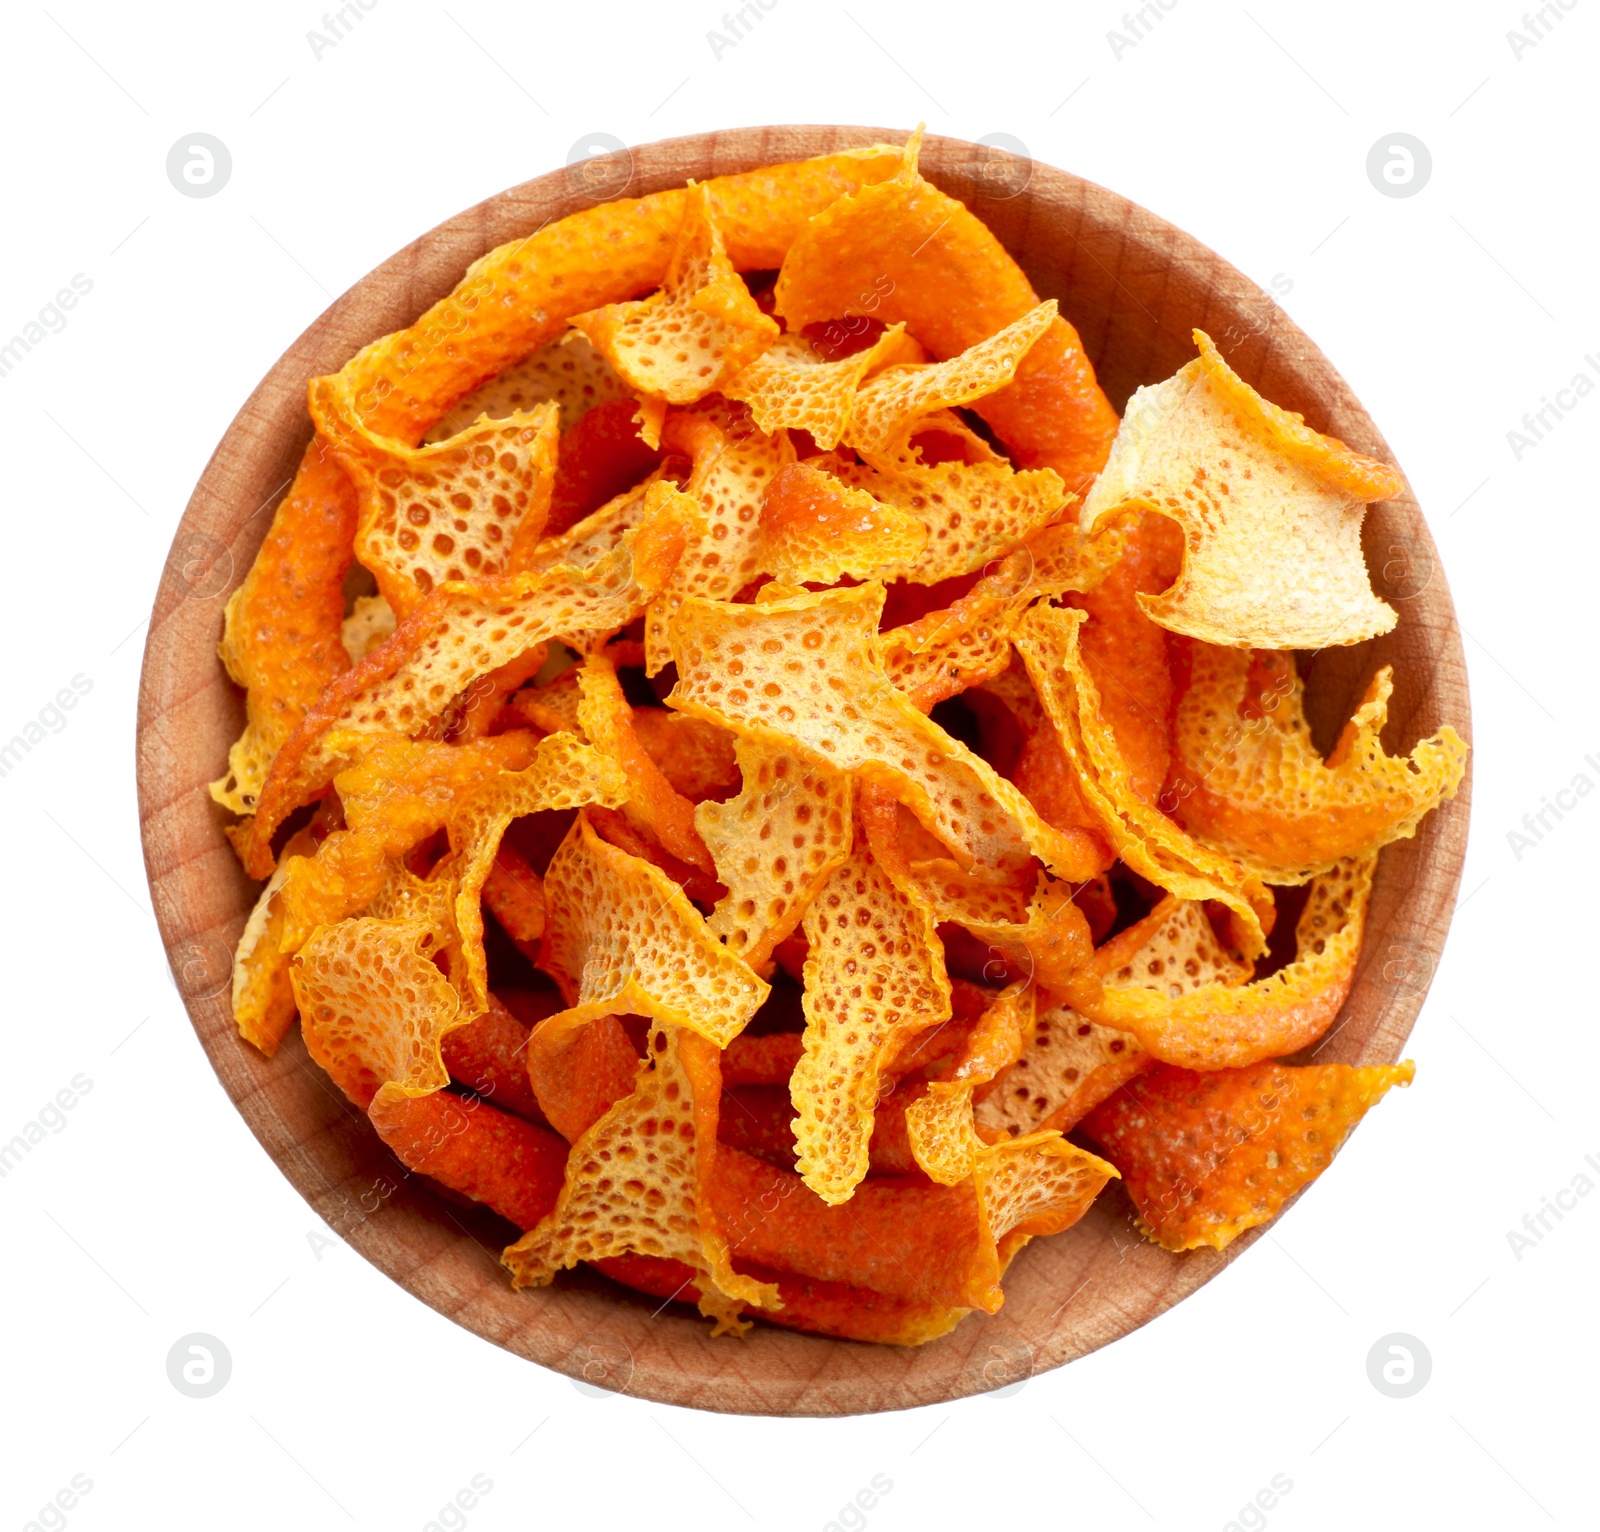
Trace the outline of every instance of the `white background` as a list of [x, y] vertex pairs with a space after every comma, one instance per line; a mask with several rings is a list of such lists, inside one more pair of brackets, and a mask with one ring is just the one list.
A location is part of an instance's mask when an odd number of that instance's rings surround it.
[[[867, 1520], [875, 1530], [968, 1524], [1222, 1529], [1279, 1473], [1294, 1486], [1263, 1518], [1276, 1528], [1591, 1526], [1600, 1196], [1589, 1196], [1518, 1260], [1506, 1235], [1597, 1156], [1593, 888], [1600, 796], [1589, 797], [1518, 859], [1507, 833], [1600, 755], [1591, 634], [1597, 548], [1593, 396], [1518, 461], [1506, 434], [1600, 352], [1595, 274], [1596, 6], [1579, 0], [1550, 37], [1514, 54], [1520, 4], [1211, 5], [1182, 0], [1118, 59], [1108, 41], [1121, 7], [779, 3], [718, 59], [707, 39], [719, 3], [535, 6], [379, 0], [352, 34], [315, 59], [307, 5], [108, 5], [56, 0], [5, 21], [5, 238], [0, 244], [0, 339], [18, 330], [78, 272], [94, 289], [0, 384], [6, 566], [0, 610], [0, 738], [18, 731], [79, 673], [93, 691], [0, 785], [8, 967], [0, 1140], [19, 1130], [78, 1073], [93, 1087], [0, 1187], [6, 1277], [0, 1368], [0, 1528], [20, 1528], [77, 1473], [93, 1482], [66, 1522], [77, 1528], [422, 1528], [478, 1473], [493, 1482], [465, 1524], [822, 1528], [879, 1473], [893, 1483]], [[564, 164], [575, 140], [600, 131], [633, 143], [720, 126], [791, 120], [915, 124], [942, 134], [1019, 136], [1036, 157], [1110, 186], [1183, 226], [1283, 297], [1377, 418], [1423, 500], [1469, 638], [1476, 798], [1462, 909], [1411, 1047], [1418, 1083], [1377, 1110], [1314, 1191], [1219, 1279], [1155, 1324], [1011, 1396], [836, 1423], [728, 1418], [585, 1394], [452, 1326], [334, 1242], [257, 1146], [216, 1083], [170, 982], [143, 880], [133, 788], [134, 703], [146, 612], [189, 490], [239, 404], [288, 343], [336, 295], [421, 231], [492, 192]], [[179, 197], [163, 170], [170, 145], [201, 130], [232, 150], [232, 182], [208, 201]], [[234, 1373], [213, 1399], [183, 1398], [166, 1380], [168, 1347], [194, 1330], [225, 1340]], [[1434, 174], [1419, 196], [1390, 200], [1366, 180], [1368, 148], [1398, 130], [1428, 144]], [[1395, 1401], [1368, 1383], [1367, 1350], [1395, 1330], [1420, 1337], [1434, 1359], [1428, 1387]]]

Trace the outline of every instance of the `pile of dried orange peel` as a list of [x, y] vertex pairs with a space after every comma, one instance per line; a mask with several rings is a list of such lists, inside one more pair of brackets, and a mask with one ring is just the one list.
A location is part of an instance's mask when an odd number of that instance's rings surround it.
[[1449, 727], [1397, 758], [1380, 744], [1391, 677], [1381, 669], [1327, 758], [1313, 745], [1292, 652], [1367, 640], [1397, 621], [1371, 590], [1359, 539], [1366, 503], [1399, 493], [1400, 477], [1256, 395], [1200, 331], [1196, 359], [1114, 412], [1074, 332], [973, 213], [922, 178], [911, 143], [848, 151], [586, 209], [482, 257], [448, 298], [309, 387], [316, 436], [228, 613], [221, 655], [246, 694], [248, 723], [212, 796], [241, 817], [229, 832], [248, 872], [268, 880], [238, 946], [232, 1004], [241, 1036], [270, 1055], [299, 1020], [306, 1047], [409, 1171], [491, 1207], [522, 1231], [503, 1256], [516, 1285], [543, 1285], [578, 1261], [742, 1331], [751, 1316], [822, 1334], [915, 1345], [1002, 1303], [1001, 1274], [1029, 1239], [1064, 1232], [1120, 1177], [1145, 1235], [1171, 1251], [1228, 1244], [1320, 1173], [1363, 1112], [1412, 1069], [1289, 1062], [1333, 1024], [1353, 977], [1377, 854], [1457, 789], [1467, 748]]

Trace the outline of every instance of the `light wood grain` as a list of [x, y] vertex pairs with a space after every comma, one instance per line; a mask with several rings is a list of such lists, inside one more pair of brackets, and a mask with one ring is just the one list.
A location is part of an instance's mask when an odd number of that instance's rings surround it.
[[[1122, 1336], [1197, 1290], [1226, 1264], [1216, 1252], [1170, 1255], [1133, 1237], [1124, 1196], [1113, 1188], [1075, 1230], [1030, 1246], [1008, 1275], [1003, 1312], [967, 1320], [948, 1337], [915, 1351], [831, 1341], [759, 1326], [744, 1340], [712, 1340], [705, 1320], [579, 1273], [544, 1291], [513, 1293], [497, 1260], [508, 1226], [408, 1184], [361, 1116], [308, 1061], [296, 1038], [270, 1062], [236, 1039], [228, 1008], [229, 957], [254, 896], [221, 833], [227, 816], [206, 795], [243, 720], [240, 701], [215, 655], [225, 599], [247, 570], [310, 434], [304, 400], [307, 379], [337, 369], [361, 345], [408, 322], [451, 289], [477, 255], [583, 205], [576, 180], [560, 170], [498, 195], [423, 236], [348, 291], [291, 346], [239, 412], [193, 493], [155, 600], [140, 689], [138, 766], [141, 821], [153, 906], [196, 1031], [224, 1087], [267, 1152], [314, 1209], [387, 1276], [466, 1328], [537, 1363], [655, 1400], [725, 1411], [829, 1416], [949, 1401], [1058, 1366]], [[1394, 461], [1376, 427], [1327, 360], [1257, 286], [1191, 237], [1111, 192], [1038, 163], [1020, 194], [994, 198], [981, 151], [958, 140], [927, 139], [923, 171], [982, 215], [1080, 331], [1114, 404], [1192, 357], [1191, 327], [1208, 329], [1239, 372], [1265, 395], [1368, 454]], [[1418, 506], [1408, 494], [1370, 512], [1365, 540], [1376, 587], [1402, 614], [1397, 631], [1378, 641], [1306, 658], [1312, 718], [1325, 746], [1377, 663], [1394, 662], [1397, 677], [1386, 744], [1401, 749], [1446, 721], [1468, 734], [1469, 708], [1461, 641], [1443, 572]], [[1381, 858], [1365, 946], [1347, 1007], [1317, 1060], [1371, 1063], [1397, 1060], [1421, 1003], [1454, 906], [1467, 832], [1469, 782], [1455, 800]], [[687, 137], [635, 149], [631, 193], [905, 135], [866, 127], [773, 127]], [[1245, 1234], [1227, 1251], [1227, 1264], [1244, 1254], [1257, 1235]], [[1424, 1059], [1417, 1089], [1434, 1088]]]

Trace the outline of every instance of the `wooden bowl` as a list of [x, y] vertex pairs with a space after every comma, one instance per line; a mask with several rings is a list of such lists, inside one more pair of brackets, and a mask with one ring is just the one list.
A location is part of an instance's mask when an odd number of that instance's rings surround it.
[[[969, 1317], [950, 1335], [915, 1351], [835, 1341], [758, 1325], [745, 1340], [712, 1339], [706, 1321], [579, 1272], [542, 1291], [514, 1293], [497, 1259], [510, 1226], [406, 1182], [365, 1120], [308, 1060], [297, 1035], [270, 1062], [237, 1039], [229, 1013], [230, 956], [255, 896], [222, 834], [226, 816], [206, 794], [242, 724], [242, 702], [215, 655], [225, 600], [249, 566], [311, 433], [305, 402], [307, 379], [337, 370], [362, 344], [404, 326], [452, 288], [479, 254], [593, 201], [592, 180], [570, 170], [550, 173], [494, 197], [434, 229], [361, 280], [296, 340], [238, 413], [201, 479], [183, 518], [154, 603], [140, 690], [138, 784], [144, 849], [156, 916], [194, 1027], [222, 1083], [262, 1145], [315, 1211], [384, 1273], [454, 1321], [509, 1350], [582, 1381], [668, 1403], [752, 1414], [838, 1415], [931, 1404], [1010, 1384], [1104, 1346], [1174, 1305], [1223, 1269], [1224, 1256], [1207, 1250], [1175, 1256], [1132, 1237], [1125, 1197], [1113, 1187], [1074, 1230], [1033, 1244], [1013, 1265], [1000, 1314]], [[1380, 433], [1335, 370], [1264, 292], [1199, 242], [1127, 200], [1069, 174], [953, 139], [928, 138], [920, 161], [927, 177], [974, 208], [1079, 330], [1108, 395], [1119, 408], [1134, 387], [1165, 378], [1193, 355], [1191, 327], [1206, 328], [1238, 371], [1264, 395], [1365, 453], [1393, 461]], [[1417, 503], [1408, 495], [1371, 509], [1365, 527], [1374, 586], [1402, 615], [1385, 639], [1306, 658], [1310, 713], [1325, 748], [1377, 663], [1397, 665], [1388, 747], [1405, 748], [1446, 721], [1465, 733], [1470, 717], [1461, 641], [1443, 573]], [[1432, 976], [1457, 891], [1468, 824], [1467, 785], [1454, 800], [1381, 857], [1361, 960], [1344, 1014], [1314, 1056], [1321, 1061], [1396, 1061]], [[885, 130], [836, 126], [755, 128], [676, 139], [632, 150], [608, 162], [617, 183], [605, 195], [639, 195], [702, 178], [905, 136]], [[1229, 1260], [1252, 1243], [1259, 1229], [1233, 1242]]]

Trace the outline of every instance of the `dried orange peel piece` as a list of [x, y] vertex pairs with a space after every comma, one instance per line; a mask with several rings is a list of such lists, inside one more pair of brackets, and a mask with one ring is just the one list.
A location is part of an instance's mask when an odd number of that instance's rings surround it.
[[[1054, 1129], [1065, 1132], [1116, 1089], [1150, 1065], [1151, 1057], [1133, 1033], [1093, 1020], [1068, 1002], [1040, 1006], [1026, 1046], [999, 1086], [980, 1101], [975, 1116], [981, 1127], [1018, 1134]], [[1106, 992], [1130, 988], [1146, 989], [1170, 1001], [1210, 986], [1231, 989], [1247, 982], [1252, 970], [1229, 954], [1216, 939], [1202, 905], [1168, 897], [1143, 919], [1095, 951], [1092, 966], [1103, 982], [1099, 1002], [1104, 1005]]]
[[541, 1025], [553, 1033], [566, 1031], [606, 1014], [648, 1015], [667, 1025], [698, 1033], [720, 1048], [737, 1035], [766, 997], [770, 988], [715, 938], [680, 886], [650, 863], [607, 843], [596, 834], [585, 813], [580, 815], [545, 872], [546, 927], [543, 965], [561, 986], [570, 1006]]
[[927, 540], [915, 558], [884, 562], [876, 572], [880, 577], [929, 584], [973, 572], [1039, 533], [1058, 515], [1068, 498], [1057, 475], [1049, 469], [1015, 470], [1008, 462], [991, 456], [972, 462], [953, 460], [925, 463], [918, 438], [910, 438], [867, 463], [835, 463], [830, 470], [845, 486], [917, 517], [927, 530]]
[[352, 665], [358, 663], [388, 638], [396, 625], [395, 613], [381, 593], [357, 598], [341, 626], [340, 639]]
[[398, 618], [406, 617], [430, 591], [449, 581], [472, 580], [519, 568], [518, 555], [529, 552], [545, 527], [553, 484], [559, 433], [557, 408], [549, 404], [499, 420], [482, 418], [440, 444], [415, 448], [370, 431], [356, 412], [346, 382], [335, 376], [312, 379], [309, 389], [310, 412], [321, 438], [356, 486], [359, 508], [354, 550]]
[[726, 397], [746, 403], [759, 427], [770, 434], [788, 428], [807, 432], [818, 447], [828, 451], [838, 445], [848, 429], [860, 384], [868, 375], [889, 366], [922, 362], [927, 355], [901, 324], [888, 328], [871, 346], [838, 360], [827, 360], [811, 340], [797, 333], [780, 335], [770, 347], [722, 387]]
[[1196, 645], [1190, 649], [1190, 683], [1179, 701], [1174, 727], [1175, 763], [1168, 791], [1190, 832], [1276, 883], [1299, 882], [1341, 860], [1414, 835], [1422, 817], [1455, 794], [1464, 773], [1468, 747], [1448, 725], [1401, 757], [1388, 756], [1381, 743], [1392, 685], [1392, 667], [1378, 670], [1326, 762], [1314, 746], [1303, 709], [1303, 685], [1290, 655]]
[[550, 402], [558, 406], [561, 430], [569, 430], [594, 407], [633, 398], [629, 387], [582, 333], [572, 330], [519, 362], [515, 362], [458, 401], [424, 436], [425, 443], [436, 443], [456, 434], [483, 415], [497, 421], [520, 413], [532, 413], [536, 407]]
[[634, 729], [634, 711], [625, 698], [614, 664], [605, 654], [593, 653], [586, 657], [579, 674], [578, 721], [585, 737], [615, 765], [627, 789], [621, 809], [634, 828], [651, 835], [667, 852], [710, 877], [714, 870], [712, 858], [696, 827], [695, 806], [678, 793], [641, 743]]
[[284, 912], [280, 894], [292, 860], [315, 854], [315, 845], [308, 827], [291, 836], [269, 881], [261, 890], [236, 947], [232, 972], [231, 1000], [233, 1018], [241, 1036], [271, 1058], [294, 1024], [296, 1013], [289, 971], [289, 955], [282, 951]]
[[366, 1110], [382, 1086], [406, 1096], [422, 1096], [443, 1088], [450, 1080], [439, 1049], [444, 1034], [467, 1021], [453, 988], [431, 959], [432, 934], [424, 922], [361, 918], [319, 928], [294, 957], [291, 976], [308, 1052], [352, 1101]]
[[670, 450], [685, 451], [694, 465], [683, 493], [697, 504], [702, 525], [662, 590], [652, 599], [645, 614], [646, 673], [656, 675], [671, 658], [668, 623], [682, 601], [691, 595], [724, 600], [732, 599], [760, 573], [760, 508], [774, 478], [795, 460], [795, 451], [786, 433], [768, 437], [733, 407], [718, 403], [693, 413], [675, 413], [668, 421], [665, 438]]
[[1032, 607], [1017, 626], [1013, 641], [1022, 656], [1036, 692], [1075, 775], [1081, 796], [1121, 858], [1136, 872], [1178, 897], [1196, 900], [1216, 899], [1230, 907], [1241, 923], [1246, 957], [1254, 958], [1266, 949], [1262, 919], [1272, 900], [1259, 879], [1225, 854], [1200, 844], [1139, 795], [1110, 725], [1102, 715], [1098, 690], [1084, 663], [1078, 633], [1086, 617], [1080, 611], [1041, 604]]
[[367, 1114], [380, 1138], [409, 1170], [429, 1176], [454, 1191], [482, 1203], [523, 1230], [533, 1227], [554, 1208], [564, 1182], [568, 1145], [552, 1133], [484, 1101], [443, 1092], [416, 1098], [385, 1089], [374, 1097]]
[[1392, 498], [1404, 488], [1398, 472], [1306, 427], [1302, 418], [1266, 401], [1232, 371], [1203, 331], [1194, 331], [1200, 356], [1162, 384], [1140, 389], [1130, 400], [1110, 458], [1081, 510], [1082, 527], [1091, 531], [1102, 516], [1133, 506], [1159, 511], [1183, 527], [1188, 545], [1182, 571], [1169, 591], [1140, 597], [1143, 608], [1160, 626], [1213, 644], [1270, 649], [1319, 648], [1353, 643], [1392, 630], [1398, 618], [1372, 591], [1359, 539], [1367, 502]]
[[720, 1090], [715, 1048], [690, 1031], [654, 1026], [633, 1093], [619, 1101], [574, 1143], [568, 1157], [565, 1183], [554, 1211], [502, 1255], [516, 1287], [549, 1284], [557, 1271], [579, 1263], [630, 1253], [682, 1261], [699, 1275], [699, 1310], [716, 1321], [716, 1334], [745, 1328], [739, 1317], [745, 1304], [776, 1308], [781, 1301], [776, 1288], [735, 1273], [711, 1206], [709, 1183], [717, 1154], [716, 1129]]
[[537, 748], [530, 734], [507, 734], [459, 746], [387, 736], [369, 742], [353, 763], [333, 777], [344, 811], [346, 828], [329, 834], [312, 855], [288, 859], [281, 894], [284, 915], [279, 943], [284, 951], [296, 952], [318, 926], [332, 924], [364, 909], [379, 895], [395, 861], [450, 821], [460, 796], [506, 771], [527, 766]]
[[863, 490], [851, 489], [830, 473], [804, 462], [781, 468], [768, 489], [761, 508], [759, 562], [776, 580], [796, 587], [808, 583], [831, 584], [846, 576], [865, 579], [885, 565], [912, 562], [928, 540], [927, 526], [916, 515], [898, 507], [885, 505]]
[[1107, 989], [1092, 1014], [1096, 1021], [1133, 1033], [1154, 1057], [1187, 1069], [1210, 1070], [1241, 1067], [1295, 1051], [1318, 1039], [1335, 1019], [1349, 990], [1360, 947], [1377, 853], [1342, 863], [1313, 878], [1307, 902], [1296, 927], [1297, 954], [1294, 962], [1265, 978], [1240, 986], [1210, 985], [1176, 997], [1138, 988]]
[[[357, 511], [356, 493], [347, 476], [318, 441], [309, 445], [291, 489], [278, 506], [269, 532], [240, 587], [228, 599], [218, 652], [231, 679], [246, 690], [246, 729], [229, 749], [227, 773], [209, 786], [212, 799], [237, 814], [252, 814], [276, 755], [326, 688], [350, 663], [340, 637], [345, 613], [344, 577], [352, 561]], [[264, 867], [253, 875], [265, 877], [270, 869]]]
[[249, 870], [270, 870], [270, 838], [284, 817], [328, 781], [358, 740], [378, 734], [423, 735], [468, 686], [548, 639], [591, 629], [612, 631], [634, 617], [664, 582], [685, 546], [690, 526], [684, 513], [668, 502], [655, 516], [624, 536], [618, 547], [584, 570], [565, 566], [542, 572], [494, 577], [475, 584], [447, 585], [428, 597], [383, 646], [329, 687], [279, 754], [255, 816]]
[[641, 746], [676, 791], [695, 805], [738, 787], [741, 779], [736, 757], [736, 737], [731, 732], [702, 720], [661, 708], [640, 708], [633, 711], [632, 728]]
[[569, 734], [554, 734], [540, 740], [524, 768], [499, 772], [456, 800], [449, 817], [450, 839], [460, 863], [455, 915], [464, 961], [464, 1000], [472, 1015], [481, 1012], [488, 1003], [487, 970], [483, 947], [482, 892], [494, 866], [504, 832], [513, 819], [541, 811], [576, 808], [588, 804], [614, 806], [626, 801], [632, 788], [622, 765]]
[[949, 606], [881, 634], [880, 650], [886, 675], [924, 713], [943, 700], [999, 674], [1008, 667], [1011, 653], [1010, 635], [1028, 604], [1039, 594], [1032, 582], [1033, 563], [1026, 549], [1017, 549], [975, 584], [970, 591]]
[[846, 1205], [830, 1206], [808, 1188], [797, 1175], [725, 1145], [719, 1151], [711, 1189], [719, 1223], [737, 1260], [818, 1280], [851, 1284], [913, 1303], [996, 1312], [1005, 1301], [999, 1282], [1008, 1262], [1029, 1238], [1061, 1231], [1079, 1219], [1115, 1172], [1109, 1163], [1052, 1133], [994, 1146], [971, 1178], [955, 1186], [941, 1186], [916, 1178], [868, 1178]]
[[[920, 132], [908, 142], [895, 176], [853, 190], [813, 217], [792, 244], [780, 268], [775, 307], [790, 329], [864, 313], [888, 323], [902, 322], [936, 357], [950, 358], [1024, 317], [1040, 303], [1028, 280], [993, 232], [963, 204], [937, 189], [917, 172]], [[1059, 317], [1028, 353], [1011, 385], [977, 401], [976, 406], [1024, 468], [1054, 468], [1069, 491], [1081, 492], [1104, 464], [1118, 419], [1100, 390], [1075, 330]]]
[[1355, 1125], [1393, 1085], [1410, 1085], [1415, 1066], [1408, 1060], [1398, 1065], [1355, 1067], [1339, 1064], [1297, 1067], [1269, 1061], [1247, 1068], [1200, 1074], [1165, 1066], [1155, 1068], [1099, 1107], [1084, 1121], [1084, 1131], [1096, 1140], [1122, 1172], [1146, 1236], [1167, 1250], [1224, 1249], [1240, 1232], [1271, 1220], [1288, 1200], [1324, 1171]]
[[905, 363], [890, 367], [859, 385], [843, 440], [869, 458], [893, 452], [928, 414], [972, 404], [1011, 383], [1028, 351], [1049, 330], [1058, 317], [1055, 299], [1038, 304], [1012, 323], [944, 361], [933, 363]]
[[895, 887], [873, 859], [863, 835], [846, 861], [835, 871], [806, 910], [803, 924], [809, 947], [804, 970], [804, 1050], [789, 1083], [796, 1114], [797, 1167], [808, 1187], [831, 1206], [848, 1200], [867, 1173], [874, 1116], [883, 1069], [910, 1038], [949, 1019], [952, 995], [932, 915]]
[[714, 860], [718, 879], [728, 890], [708, 918], [708, 928], [753, 969], [764, 969], [776, 946], [793, 932], [818, 892], [850, 853], [853, 831], [854, 782], [849, 775], [803, 759], [783, 749], [739, 737], [734, 748], [741, 777], [741, 792], [726, 801], [701, 803], [695, 811], [695, 823]]
[[761, 312], [728, 257], [707, 185], [691, 181], [687, 187], [673, 255], [661, 288], [644, 299], [614, 304], [573, 316], [572, 321], [633, 390], [652, 399], [678, 405], [694, 403], [717, 389], [775, 341], [780, 330], [775, 321]]
[[1088, 876], [1079, 847], [1047, 825], [1017, 789], [930, 719], [887, 679], [878, 654], [878, 628], [884, 597], [883, 586], [873, 583], [743, 606], [690, 598], [672, 621], [671, 636], [678, 677], [669, 705], [765, 743], [795, 751], [805, 759], [885, 784], [959, 860], [1014, 870], [1030, 865], [1035, 854], [1067, 879]]
[[974, 1093], [1016, 1062], [1033, 1027], [1036, 990], [1031, 981], [1023, 980], [1005, 989], [976, 1024], [961, 1055], [946, 1074], [929, 1084], [926, 1093], [906, 1107], [905, 1120], [910, 1147], [918, 1165], [932, 1180], [951, 1186], [968, 1177], [987, 1143], [974, 1127]]

